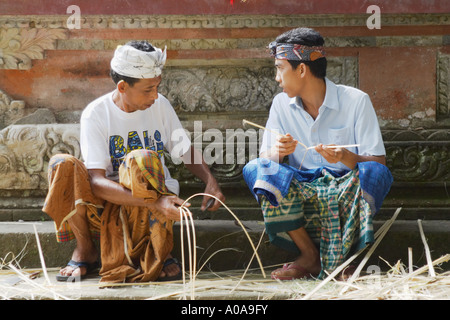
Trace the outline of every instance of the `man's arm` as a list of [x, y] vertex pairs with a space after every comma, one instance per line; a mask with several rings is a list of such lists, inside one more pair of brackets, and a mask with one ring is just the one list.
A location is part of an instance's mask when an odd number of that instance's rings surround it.
[[[223, 202], [226, 200], [216, 180], [212, 174], [208, 166], [204, 161], [203, 157], [199, 151], [192, 147], [186, 152], [186, 153], [183, 157], [186, 168], [197, 177], [204, 182], [206, 186], [204, 193], [210, 194], [218, 198]], [[202, 212], [206, 209], [213, 211], [217, 210], [220, 206], [220, 201], [215, 200], [212, 206], [208, 208], [206, 208], [207, 203], [210, 197], [204, 195], [201, 207]]]
[[[107, 178], [106, 177], [105, 170], [101, 169], [88, 169], [93, 194], [98, 197], [112, 203], [120, 205], [138, 206], [147, 207], [151, 210], [160, 212], [166, 215], [171, 220], [180, 221], [180, 215], [178, 207], [185, 202], [176, 196], [170, 196], [164, 195], [160, 197], [156, 201], [151, 203], [147, 202], [142, 198], [133, 197], [131, 191], [119, 184]], [[185, 206], [189, 206], [191, 204], [185, 204]]]

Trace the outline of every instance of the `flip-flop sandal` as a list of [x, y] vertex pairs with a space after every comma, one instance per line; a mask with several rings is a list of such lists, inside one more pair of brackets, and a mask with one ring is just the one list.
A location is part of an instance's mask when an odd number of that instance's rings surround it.
[[180, 262], [175, 258], [168, 258], [164, 263], [163, 268], [171, 264], [176, 264], [179, 268], [180, 272], [173, 276], [170, 276], [160, 277], [156, 280], [162, 282], [168, 281], [172, 281], [181, 280], [182, 278], [182, 267]]
[[[79, 278], [82, 279], [84, 278], [100, 267], [100, 263], [97, 261], [93, 263], [82, 262], [78, 262], [73, 260], [70, 260], [67, 265], [68, 266], [72, 267], [74, 272], [78, 268], [82, 267], [86, 268], [86, 272], [85, 274], [80, 276]], [[56, 276], [56, 280], [59, 281], [73, 282], [75, 281], [77, 277], [75, 276], [68, 276], [59, 274]]]
[[307, 271], [307, 270], [300, 266], [297, 266], [293, 264], [287, 264], [287, 263], [283, 265], [282, 269], [283, 271], [287, 271], [293, 269], [300, 271], [300, 274], [296, 276], [284, 276], [276, 275], [272, 274], [271, 277], [272, 279], [277, 280], [288, 281], [297, 279], [310, 278], [312, 277], [311, 273]]

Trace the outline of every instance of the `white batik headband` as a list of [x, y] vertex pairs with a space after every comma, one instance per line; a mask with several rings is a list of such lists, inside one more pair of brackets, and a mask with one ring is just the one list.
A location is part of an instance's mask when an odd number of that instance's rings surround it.
[[113, 59], [111, 61], [111, 68], [117, 73], [123, 76], [140, 79], [145, 79], [158, 77], [161, 73], [167, 57], [166, 48], [162, 51], [161, 49], [155, 47], [155, 51], [151, 52], [147, 52], [139, 50], [129, 45], [124, 45], [118, 47], [115, 51]]

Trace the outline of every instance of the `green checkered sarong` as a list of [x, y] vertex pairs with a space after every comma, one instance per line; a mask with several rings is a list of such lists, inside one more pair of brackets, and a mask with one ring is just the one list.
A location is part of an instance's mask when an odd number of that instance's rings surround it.
[[318, 278], [323, 278], [325, 275], [324, 271], [331, 272], [340, 265], [352, 250], [361, 248], [367, 244], [373, 242], [373, 236], [372, 214], [369, 204], [363, 199], [359, 178], [359, 171], [356, 169], [341, 177], [335, 178], [327, 171], [323, 169], [323, 176], [310, 182], [299, 182], [293, 179], [290, 185], [289, 193], [283, 198], [277, 207], [271, 205], [265, 197], [261, 197], [261, 204], [267, 233], [271, 242], [276, 245], [290, 251], [299, 252], [298, 248], [286, 232], [304, 227], [311, 238], [319, 247], [322, 267], [322, 271]]

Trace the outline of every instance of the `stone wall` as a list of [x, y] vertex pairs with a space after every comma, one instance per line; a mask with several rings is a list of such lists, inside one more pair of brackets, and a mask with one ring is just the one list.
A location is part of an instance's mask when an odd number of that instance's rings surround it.
[[[89, 101], [115, 88], [108, 76], [110, 59], [116, 46], [132, 39], [145, 39], [160, 47], [168, 46], [168, 58], [160, 91], [171, 101], [186, 128], [195, 132], [195, 121], [202, 121], [202, 133], [211, 128], [219, 129], [226, 140], [226, 129], [242, 128], [242, 118], [262, 124], [266, 121], [272, 98], [278, 91], [273, 64], [265, 48], [278, 34], [298, 26], [314, 27], [325, 37], [329, 62], [328, 77], [335, 82], [358, 87], [370, 95], [380, 121], [388, 155], [388, 165], [395, 178], [394, 186], [383, 208], [388, 214], [393, 207], [403, 206], [408, 217], [448, 218], [450, 167], [450, 85], [450, 6], [448, 1], [394, 1], [315, 1], [271, 0], [221, 1], [133, 1], [133, 7], [122, 1], [70, 1], [42, 0], [28, 3], [6, 0], [0, 6], [0, 220], [19, 219], [33, 219], [39, 214], [46, 191], [46, 168], [50, 155], [65, 151], [80, 157], [78, 137], [80, 113]], [[230, 205], [247, 214], [258, 211], [241, 177], [242, 163], [210, 164], [227, 194]], [[380, 9], [380, 29], [371, 29], [366, 25], [371, 14], [366, 11], [370, 4], [378, 4]], [[201, 185], [179, 166], [173, 166], [174, 175], [180, 179], [182, 186], [194, 184], [201, 191]], [[70, 5], [78, 5], [80, 22], [79, 27], [70, 19], [78, 12], [67, 10]], [[209, 142], [201, 134], [192, 138], [205, 148]], [[246, 152], [247, 160], [255, 155]]]

